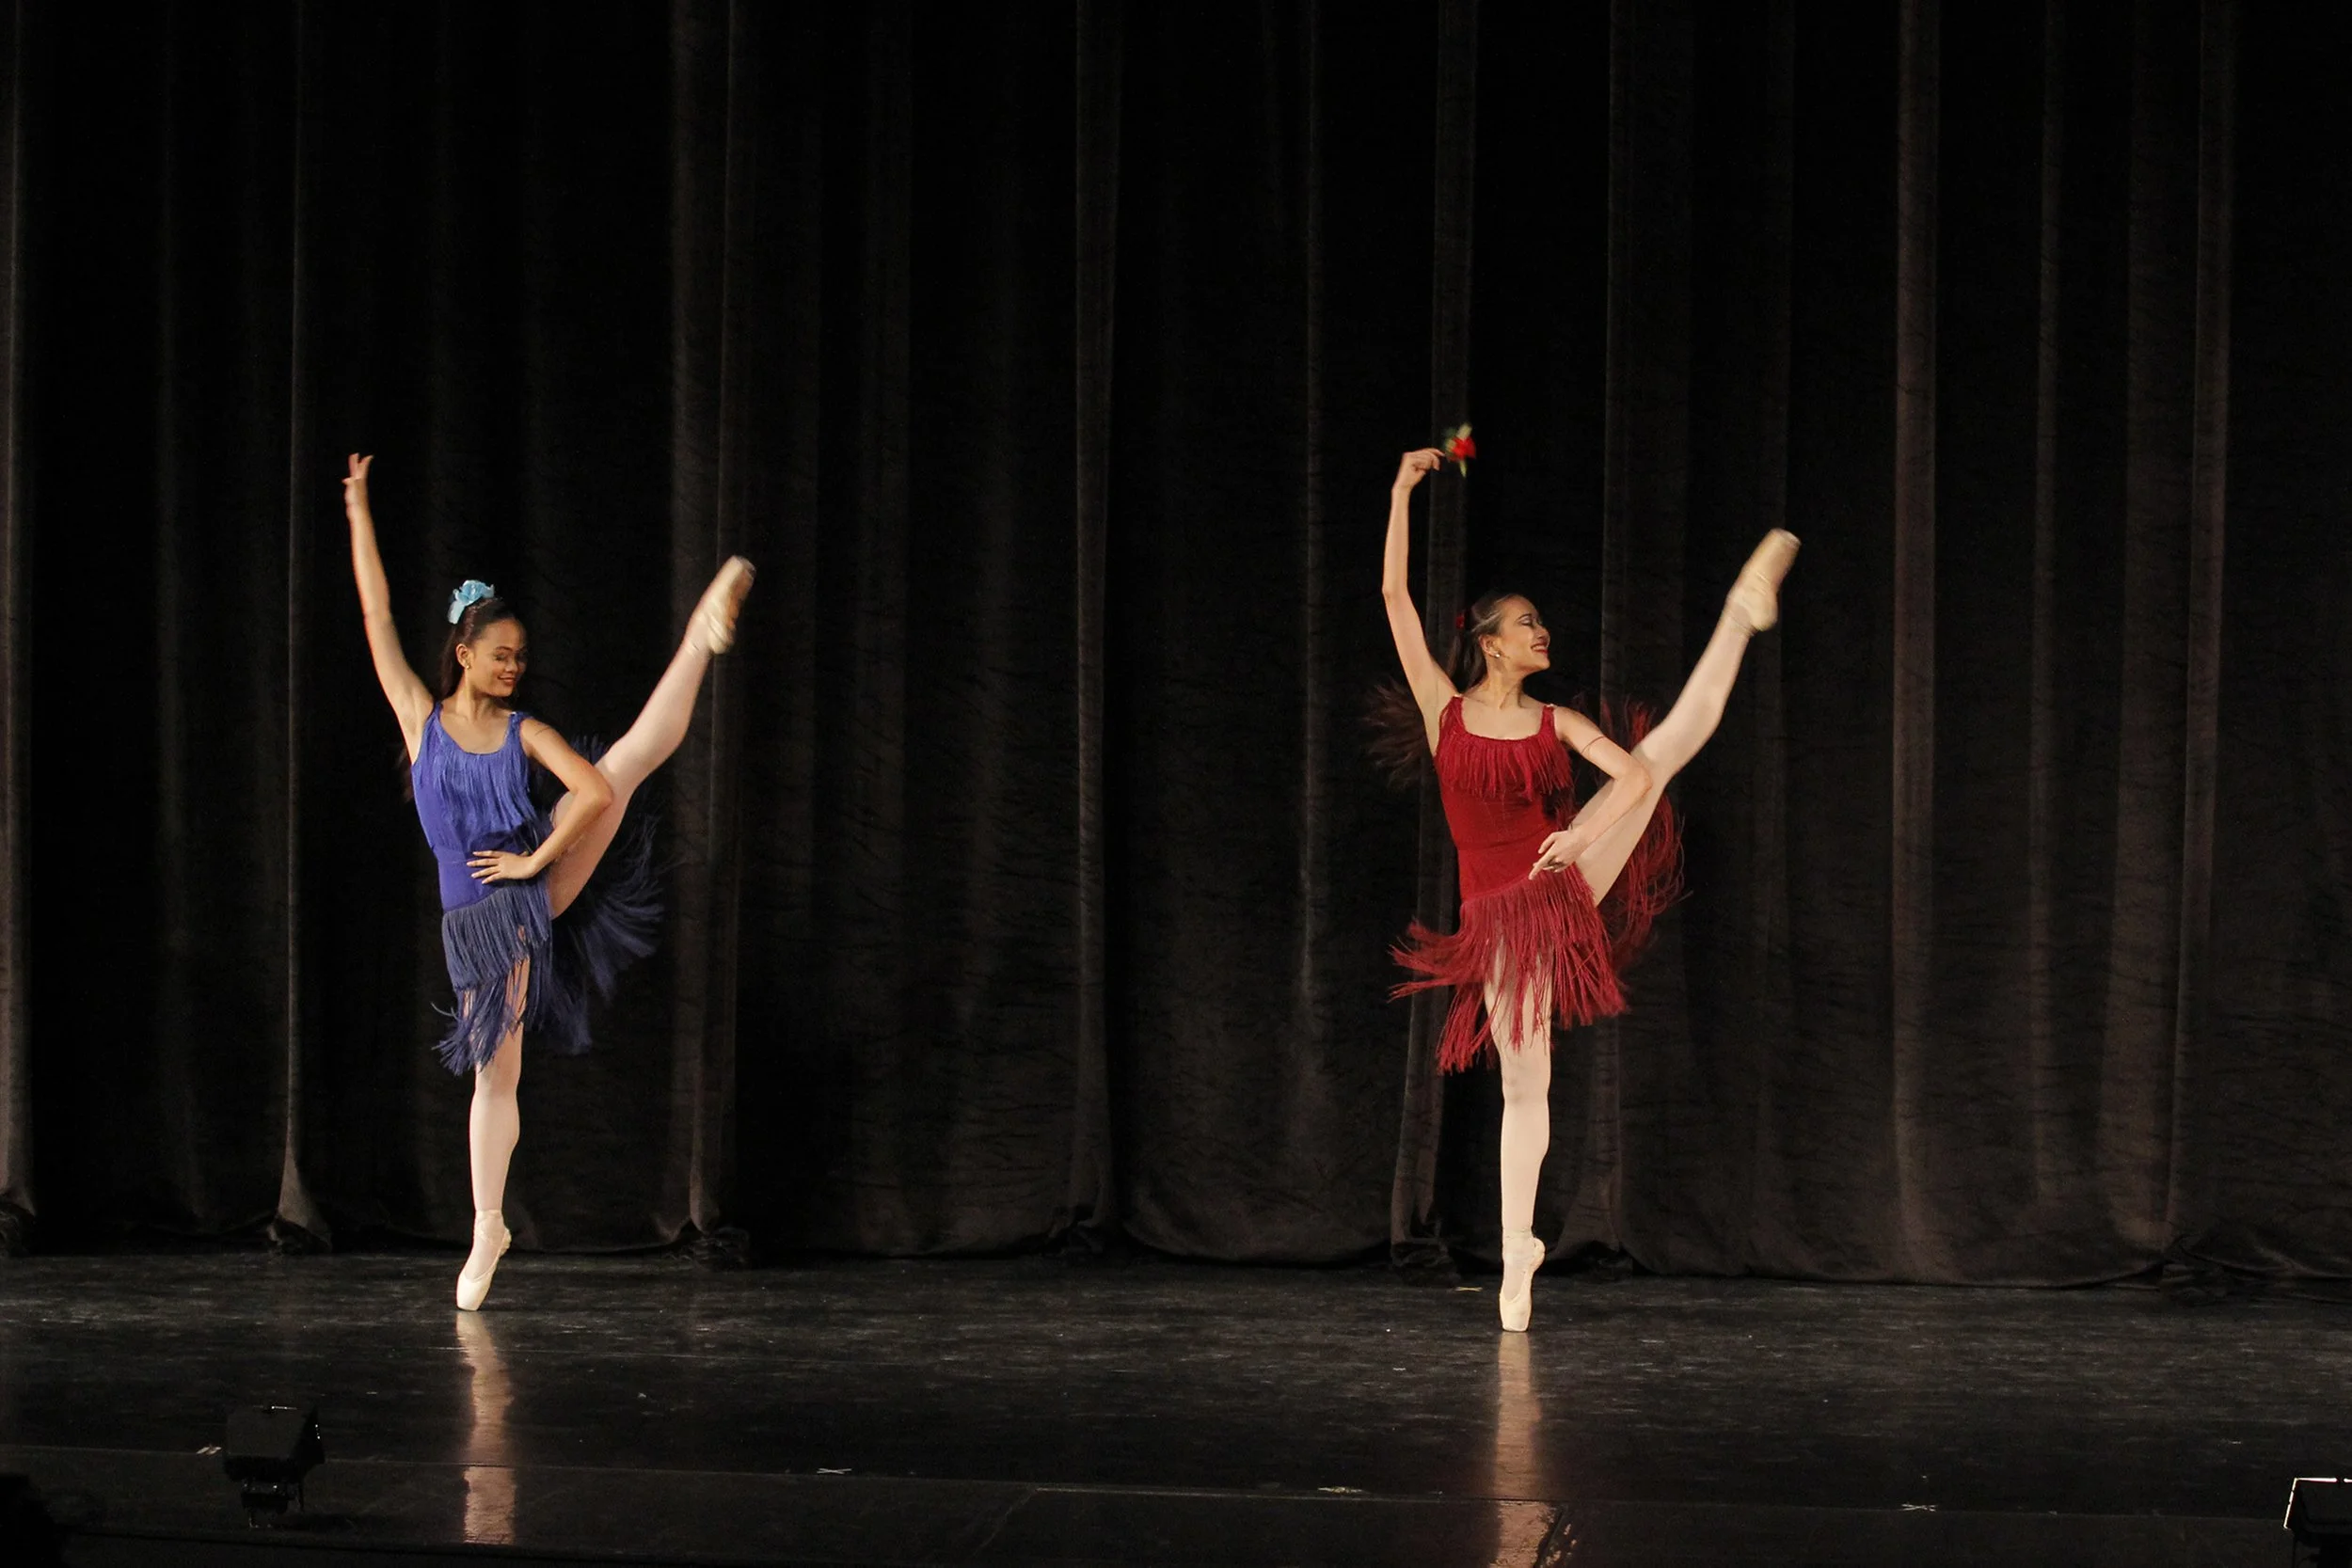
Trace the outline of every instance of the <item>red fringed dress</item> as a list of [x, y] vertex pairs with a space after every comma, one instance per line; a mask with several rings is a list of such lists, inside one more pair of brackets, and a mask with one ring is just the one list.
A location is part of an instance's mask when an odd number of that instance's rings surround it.
[[[1646, 943], [1654, 919], [1680, 895], [1680, 844], [1670, 802], [1661, 800], [1623, 871], [1597, 909], [1582, 873], [1573, 866], [1529, 878], [1545, 838], [1573, 822], [1576, 807], [1570, 754], [1557, 736], [1553, 709], [1546, 705], [1539, 727], [1529, 736], [1506, 740], [1480, 736], [1466, 729], [1458, 696], [1445, 709], [1434, 760], [1443, 807], [1457, 856], [1462, 901], [1458, 929], [1448, 935], [1415, 923], [1394, 957], [1422, 977], [1402, 984], [1395, 994], [1451, 986], [1454, 993], [1438, 1053], [1441, 1071], [1464, 1070], [1491, 1051], [1494, 1040], [1484, 1005], [1486, 987], [1495, 981], [1506, 1006], [1523, 996], [1525, 986], [1548, 987], [1552, 1011], [1563, 1025], [1577, 1026], [1626, 1011], [1621, 976]], [[1635, 709], [1616, 740], [1629, 749], [1648, 728], [1647, 715]], [[1604, 710], [1602, 727], [1613, 731], [1612, 716]]]

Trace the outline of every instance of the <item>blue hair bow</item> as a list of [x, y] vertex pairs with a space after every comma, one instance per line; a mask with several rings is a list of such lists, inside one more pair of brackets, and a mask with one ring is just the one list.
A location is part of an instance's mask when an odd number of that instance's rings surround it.
[[467, 610], [476, 603], [495, 596], [496, 591], [492, 585], [476, 579], [468, 579], [453, 591], [447, 617], [452, 625], [458, 623]]

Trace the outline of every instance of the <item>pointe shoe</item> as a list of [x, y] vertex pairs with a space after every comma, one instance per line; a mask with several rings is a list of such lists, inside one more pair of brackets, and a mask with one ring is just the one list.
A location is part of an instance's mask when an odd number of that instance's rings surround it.
[[1797, 537], [1786, 530], [1774, 529], [1768, 533], [1744, 564], [1726, 598], [1726, 613], [1741, 622], [1751, 634], [1767, 630], [1777, 623], [1777, 590], [1790, 567], [1801, 545]]
[[478, 1311], [486, 1296], [498, 1263], [513, 1240], [500, 1211], [478, 1211], [475, 1219], [472, 1250], [456, 1284], [456, 1304], [462, 1311]]
[[[1532, 1278], [1545, 1259], [1545, 1248], [1540, 1240], [1530, 1238], [1524, 1252], [1506, 1242], [1504, 1249], [1504, 1271], [1502, 1287], [1499, 1290], [1498, 1304], [1502, 1326], [1506, 1332], [1526, 1332], [1532, 1314]], [[1517, 1296], [1508, 1290], [1513, 1275], [1524, 1266]]]
[[690, 618], [688, 637], [712, 657], [724, 654], [733, 644], [737, 616], [756, 573], [752, 563], [741, 556], [733, 556], [723, 566], [702, 596]]

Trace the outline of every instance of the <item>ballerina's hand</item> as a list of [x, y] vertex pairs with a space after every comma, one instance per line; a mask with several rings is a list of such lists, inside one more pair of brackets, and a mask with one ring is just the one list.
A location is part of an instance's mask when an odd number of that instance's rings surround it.
[[1403, 455], [1392, 490], [1408, 491], [1417, 486], [1422, 478], [1441, 467], [1445, 460], [1438, 449], [1430, 448], [1406, 452]]
[[1529, 874], [1530, 879], [1546, 872], [1559, 872], [1573, 863], [1585, 846], [1578, 841], [1573, 830], [1562, 830], [1551, 834], [1546, 839]]
[[347, 513], [364, 512], [368, 509], [367, 481], [373, 456], [354, 453], [348, 456], [348, 472], [343, 482], [344, 497]]
[[532, 858], [503, 851], [481, 850], [470, 856], [469, 862], [471, 877], [481, 882], [529, 880], [538, 874], [539, 868]]

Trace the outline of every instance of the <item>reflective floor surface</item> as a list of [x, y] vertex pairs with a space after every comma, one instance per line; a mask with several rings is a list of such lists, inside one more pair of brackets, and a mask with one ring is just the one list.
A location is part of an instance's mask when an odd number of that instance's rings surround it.
[[[835, 1262], [713, 1273], [670, 1259], [509, 1258], [485, 1312], [463, 1316], [448, 1303], [455, 1256], [222, 1253], [25, 1259], [0, 1263], [0, 1469], [26, 1474], [76, 1530], [65, 1559], [79, 1565], [280, 1561], [356, 1549], [402, 1560], [635, 1560], [859, 1564], [1507, 1564], [2013, 1562], [2280, 1564], [2288, 1479], [2352, 1469], [2352, 1309], [2290, 1298], [2190, 1298], [2144, 1290], [2025, 1291], [1545, 1275], [1529, 1336], [1497, 1332], [1492, 1290], [1408, 1285], [1386, 1271], [1234, 1270], [1162, 1261]], [[215, 1455], [229, 1409], [271, 1400], [318, 1404], [329, 1459], [285, 1526], [250, 1531]]]

